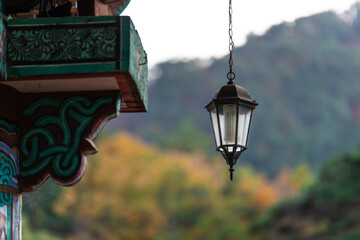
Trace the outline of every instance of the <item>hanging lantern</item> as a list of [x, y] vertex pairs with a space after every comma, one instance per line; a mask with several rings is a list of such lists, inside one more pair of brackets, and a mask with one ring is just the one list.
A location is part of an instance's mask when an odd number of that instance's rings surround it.
[[232, 56], [234, 49], [234, 44], [232, 38], [232, 7], [231, 0], [229, 0], [229, 49], [230, 53], [229, 64], [228, 83], [222, 87], [220, 89], [209, 104], [205, 108], [209, 111], [216, 145], [216, 150], [220, 152], [230, 167], [230, 179], [233, 180], [233, 167], [236, 163], [242, 152], [246, 150], [247, 148], [248, 139], [253, 111], [258, 104], [255, 100], [254, 102], [244, 88], [235, 84], [235, 74], [232, 70], [233, 61]]
[[236, 163], [242, 152], [246, 151], [253, 110], [259, 104], [252, 100], [247, 92], [243, 87], [236, 85], [233, 81], [229, 81], [229, 83], [220, 88], [220, 89], [215, 95], [213, 99], [206, 107], [210, 114], [211, 121], [216, 145], [216, 150], [220, 152], [230, 167], [230, 178], [233, 179], [233, 167]]

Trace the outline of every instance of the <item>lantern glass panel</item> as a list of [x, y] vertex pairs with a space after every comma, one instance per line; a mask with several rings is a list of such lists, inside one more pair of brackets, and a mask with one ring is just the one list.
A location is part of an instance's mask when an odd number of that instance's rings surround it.
[[218, 111], [220, 124], [221, 132], [221, 137], [223, 145], [231, 145], [235, 144], [236, 129], [236, 125], [237, 105], [235, 104], [225, 104], [223, 105], [218, 105]]
[[252, 113], [252, 109], [247, 107], [241, 106], [239, 106], [238, 126], [237, 144], [242, 146], [246, 147], [249, 129], [250, 122]]
[[210, 114], [213, 130], [213, 131], [215, 139], [216, 147], [219, 147], [221, 143], [220, 142], [220, 138], [219, 127], [217, 115], [216, 108], [215, 106], [210, 110]]

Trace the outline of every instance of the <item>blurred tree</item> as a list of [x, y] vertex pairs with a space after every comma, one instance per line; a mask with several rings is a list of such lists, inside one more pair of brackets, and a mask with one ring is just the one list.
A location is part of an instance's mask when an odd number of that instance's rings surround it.
[[228, 182], [228, 177], [222, 161], [208, 161], [200, 154], [189, 155], [179, 151], [163, 152], [155, 147], [145, 144], [141, 139], [122, 133], [100, 140], [98, 144], [100, 150], [98, 155], [93, 158], [81, 183], [71, 188], [61, 189], [60, 196], [52, 206], [52, 211], [58, 214], [60, 218], [71, 219], [72, 224], [66, 238], [71, 240], [84, 239], [165, 239], [235, 239], [239, 237], [250, 239], [249, 224], [257, 216], [265, 212], [267, 207], [279, 201], [280, 192], [275, 182], [271, 182], [264, 176], [253, 171], [251, 167], [241, 166], [237, 172], [234, 182]]
[[[253, 222], [252, 229], [252, 234], [264, 240], [291, 240], [295, 239], [308, 240], [312, 239], [327, 240], [336, 240], [359, 239], [360, 227], [359, 221], [360, 211], [360, 145], [356, 150], [333, 159], [325, 164], [322, 168], [318, 177], [301, 196], [294, 198], [290, 201], [286, 201], [279, 204]], [[307, 172], [306, 167], [300, 166], [289, 179], [298, 179], [298, 175], [302, 172]]]
[[197, 129], [196, 125], [189, 121], [186, 120], [179, 124], [174, 126], [175, 127], [173, 131], [168, 133], [170, 135], [164, 135], [160, 141], [162, 145], [166, 146], [166, 148], [171, 149], [176, 149], [181, 151], [192, 152], [200, 151], [204, 152], [208, 149], [210, 144], [214, 137], [210, 135], [206, 135], [202, 132]]
[[31, 228], [28, 222], [28, 221], [27, 217], [22, 217], [22, 235], [25, 240], [60, 240], [63, 238], [55, 236], [52, 232], [43, 229], [41, 230], [35, 229], [37, 230], [31, 229]]

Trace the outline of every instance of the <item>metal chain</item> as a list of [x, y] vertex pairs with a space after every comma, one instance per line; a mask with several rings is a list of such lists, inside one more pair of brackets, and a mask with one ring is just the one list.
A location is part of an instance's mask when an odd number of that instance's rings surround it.
[[227, 75], [227, 77], [229, 81], [229, 83], [233, 83], [233, 81], [235, 78], [235, 74], [232, 70], [233, 64], [233, 57], [232, 57], [235, 46], [233, 40], [233, 31], [232, 26], [233, 28], [232, 21], [232, 15], [233, 11], [232, 6], [232, 0], [229, 0], [229, 32], [228, 30], [229, 36], [229, 62], [228, 60], [229, 66], [229, 72]]

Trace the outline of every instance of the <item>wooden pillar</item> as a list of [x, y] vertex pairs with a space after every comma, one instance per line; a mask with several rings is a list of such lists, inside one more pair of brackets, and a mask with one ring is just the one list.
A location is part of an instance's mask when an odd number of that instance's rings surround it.
[[[22, 195], [18, 185], [19, 167], [19, 148], [20, 144], [18, 119], [17, 112], [18, 98], [17, 91], [10, 87], [2, 85], [0, 85], [0, 240], [21, 240], [21, 215]], [[6, 54], [6, 28], [4, 20], [3, 9], [0, 0], [0, 80], [7, 79]]]
[[20, 141], [19, 134], [19, 127], [17, 119], [17, 92], [10, 87], [0, 85], [0, 164], [0, 239], [13, 240], [21, 240], [21, 208], [22, 200], [21, 193], [18, 182], [19, 168], [19, 145]]

